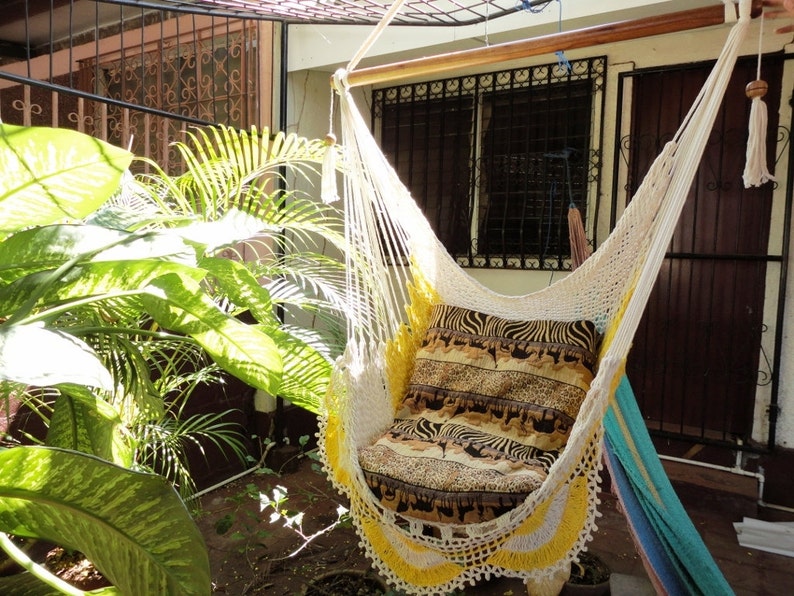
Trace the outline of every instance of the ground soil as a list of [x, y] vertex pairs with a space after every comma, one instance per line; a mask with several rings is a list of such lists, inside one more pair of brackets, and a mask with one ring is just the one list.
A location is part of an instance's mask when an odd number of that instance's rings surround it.
[[[349, 521], [340, 522], [338, 508], [346, 503], [330, 484], [315, 459], [299, 453], [290, 456], [279, 472], [261, 468], [199, 493], [199, 497], [189, 504], [208, 548], [213, 594], [235, 596], [267, 594], [275, 596], [404, 596], [402, 592], [391, 590], [373, 570]], [[66, 553], [62, 549], [43, 546], [42, 556], [50, 568], [63, 579], [85, 590], [109, 585], [95, 568], [78, 553]], [[521, 581], [513, 578], [494, 578], [471, 589], [479, 596], [516, 596], [527, 593]], [[271, 520], [274, 508], [261, 509], [261, 494], [273, 499], [275, 491], [287, 495], [278, 508], [283, 515]], [[301, 524], [291, 527], [285, 523], [286, 518], [301, 512], [303, 516]], [[453, 595], [461, 596], [464, 592], [457, 591]]]
[[[325, 529], [338, 519], [337, 508], [345, 501], [331, 485], [315, 460], [308, 456], [301, 456], [294, 469], [281, 473], [251, 473], [201, 497], [197, 522], [205, 539], [209, 552], [214, 594], [240, 596], [252, 594], [264, 594], [276, 596], [405, 596], [402, 592], [392, 590], [377, 576], [359, 544], [359, 538], [349, 523], [343, 523], [311, 540], [305, 548], [293, 555], [306, 541], [285, 525], [283, 519], [270, 523], [270, 510], [260, 511], [259, 493], [271, 496], [275, 487], [285, 487], [288, 498], [283, 508], [291, 512], [304, 512], [303, 532], [308, 536]], [[521, 580], [514, 578], [493, 578], [465, 591], [456, 591], [449, 596], [460, 596], [471, 593], [480, 596], [520, 596], [527, 593]]]
[[304, 511], [302, 529], [304, 536], [311, 536], [334, 524], [338, 519], [337, 508], [345, 502], [330, 485], [316, 462], [303, 456], [294, 468], [284, 474], [254, 472], [201, 496], [197, 521], [209, 549], [214, 594], [227, 594], [238, 596], [250, 594], [287, 595], [375, 595], [384, 593], [359, 547], [355, 532], [348, 523], [343, 523], [309, 541], [285, 525], [283, 517], [271, 522], [272, 509], [260, 510], [260, 492], [271, 498], [278, 486], [286, 489], [287, 499], [281, 506], [289, 515]]

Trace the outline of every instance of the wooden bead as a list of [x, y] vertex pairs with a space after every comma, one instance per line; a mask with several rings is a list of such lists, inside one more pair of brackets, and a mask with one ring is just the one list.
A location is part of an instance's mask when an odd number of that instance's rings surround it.
[[768, 85], [765, 81], [761, 80], [756, 80], [747, 84], [745, 90], [746, 96], [751, 99], [756, 97], [760, 98], [765, 96], [768, 90]]
[[332, 146], [336, 143], [337, 139], [335, 135], [334, 134], [329, 132], [325, 137], [324, 141], [326, 145], [331, 146]]

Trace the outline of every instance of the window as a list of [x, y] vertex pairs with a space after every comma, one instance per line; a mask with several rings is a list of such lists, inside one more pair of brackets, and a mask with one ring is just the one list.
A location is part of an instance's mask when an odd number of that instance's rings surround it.
[[567, 232], [568, 207], [573, 203], [584, 214], [591, 212], [597, 199], [600, 168], [600, 136], [605, 58], [574, 61], [569, 70], [561, 63], [382, 89], [373, 93], [373, 113], [382, 149], [423, 210], [439, 238], [462, 266], [556, 270], [570, 268], [570, 250]]

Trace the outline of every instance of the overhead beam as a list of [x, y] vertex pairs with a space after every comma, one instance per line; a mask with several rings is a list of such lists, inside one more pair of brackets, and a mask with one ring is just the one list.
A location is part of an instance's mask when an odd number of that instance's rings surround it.
[[29, 54], [27, 46], [7, 40], [0, 39], [0, 58], [9, 58], [15, 60], [24, 60], [29, 57], [33, 57], [41, 53], [32, 51]]
[[[488, 65], [540, 55], [630, 40], [724, 24], [725, 20], [725, 4], [716, 5], [595, 26], [572, 31], [555, 33], [524, 40], [515, 41], [359, 69], [347, 73], [347, 84], [351, 87], [380, 84], [413, 78], [454, 72], [466, 68]], [[752, 0], [752, 17], [758, 17], [762, 11], [761, 0]]]
[[70, 0], [5, 0], [2, 13], [4, 22], [9, 23], [19, 21], [23, 21], [27, 18], [46, 13], [69, 4]]

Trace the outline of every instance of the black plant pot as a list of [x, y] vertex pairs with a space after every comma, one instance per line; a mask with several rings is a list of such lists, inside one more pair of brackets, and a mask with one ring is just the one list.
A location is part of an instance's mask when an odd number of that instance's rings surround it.
[[584, 552], [579, 555], [579, 563], [572, 563], [571, 575], [561, 591], [559, 596], [603, 596], [610, 593], [610, 578], [611, 572], [608, 566], [597, 556], [588, 552]]
[[370, 571], [348, 570], [341, 570], [327, 573], [316, 578], [310, 582], [304, 591], [304, 596], [375, 596], [387, 593], [388, 588], [384, 581]]

